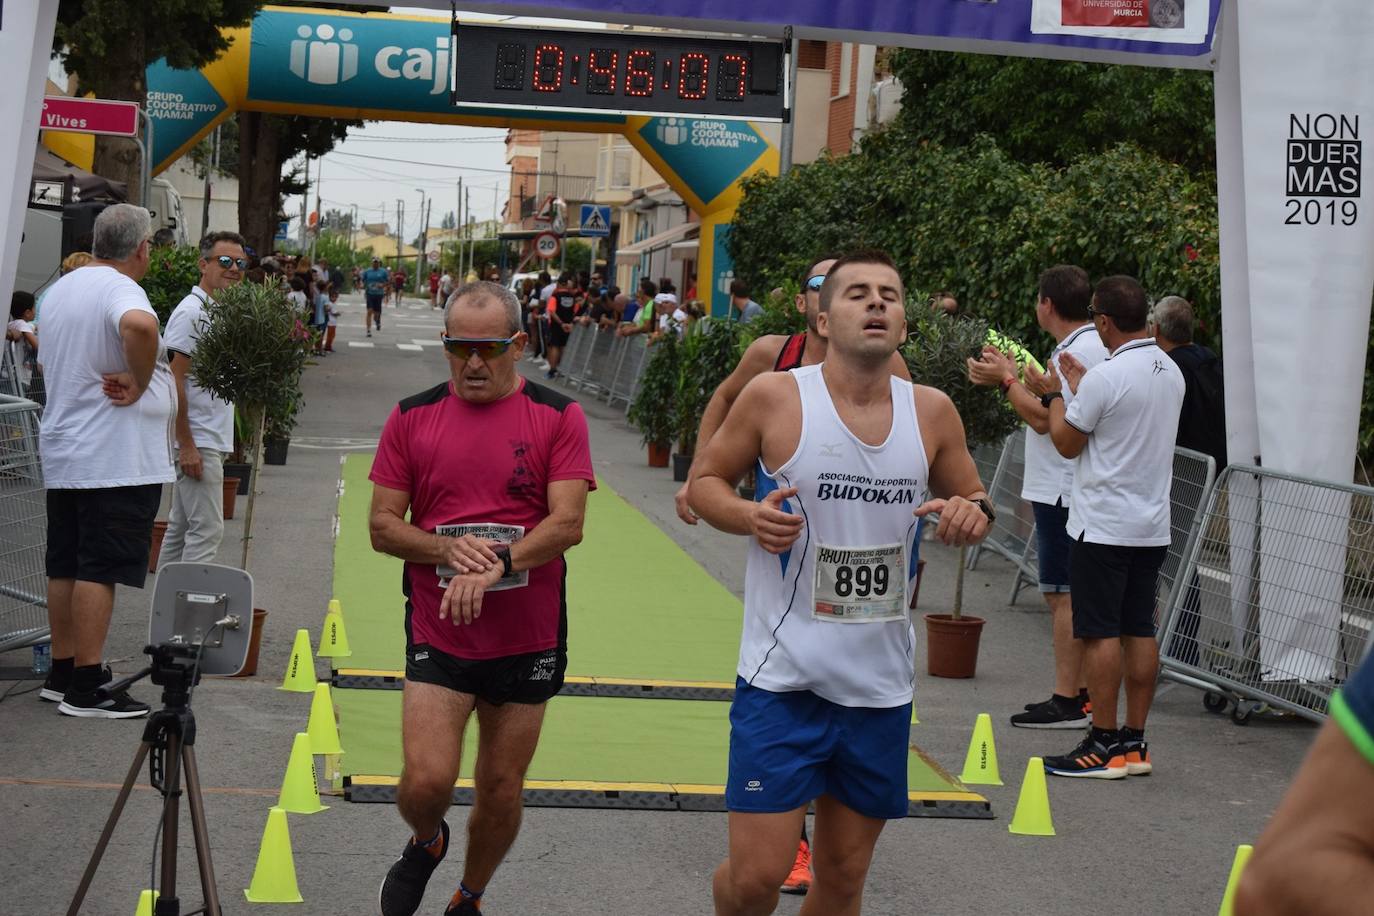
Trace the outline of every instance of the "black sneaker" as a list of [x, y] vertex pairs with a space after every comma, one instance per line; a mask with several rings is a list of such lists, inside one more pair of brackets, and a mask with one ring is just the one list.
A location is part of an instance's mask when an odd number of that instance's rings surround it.
[[450, 828], [444, 820], [440, 826], [443, 838], [443, 848], [439, 856], [435, 856], [425, 849], [415, 844], [413, 838], [408, 842], [401, 855], [388, 872], [379, 890], [379, 905], [382, 916], [412, 916], [420, 906], [429, 878], [448, 852], [450, 835]]
[[462, 898], [455, 903], [451, 903], [449, 907], [445, 910], [444, 916], [480, 916], [481, 912], [480, 907], [480, 903], [466, 898]]
[[1026, 712], [1013, 715], [1009, 719], [1013, 726], [1034, 729], [1084, 729], [1088, 724], [1088, 720], [1078, 700], [1052, 696], [1049, 700], [1030, 706]]
[[55, 669], [50, 669], [39, 692], [40, 699], [60, 703], [63, 699], [70, 686], [71, 676], [70, 669], [64, 676], [59, 677]]
[[102, 697], [102, 687], [88, 692], [79, 692], [69, 688], [58, 707], [60, 713], [74, 717], [120, 719], [143, 717], [150, 713], [150, 706], [132, 698], [126, 690], [119, 690]]
[[1121, 744], [1114, 742], [1109, 748], [1089, 732], [1075, 749], [1065, 756], [1046, 756], [1043, 760], [1045, 771], [1053, 775], [1086, 778], [1109, 779], [1122, 779], [1128, 775], [1126, 759]]

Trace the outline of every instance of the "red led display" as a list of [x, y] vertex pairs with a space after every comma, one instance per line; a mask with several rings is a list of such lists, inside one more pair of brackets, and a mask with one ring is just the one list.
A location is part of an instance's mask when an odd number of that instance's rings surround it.
[[734, 53], [722, 55], [717, 75], [716, 99], [720, 101], [741, 101], [745, 98], [748, 72], [748, 61], [744, 56]]
[[693, 100], [704, 99], [707, 93], [710, 61], [706, 54], [691, 52], [681, 55], [678, 68], [678, 96], [683, 99]]
[[557, 92], [562, 90], [565, 55], [564, 50], [559, 45], [545, 43], [537, 46], [533, 58], [533, 74], [532, 87], [536, 90], [544, 92]]
[[643, 49], [634, 49], [627, 53], [626, 62], [625, 95], [641, 97], [652, 95], [655, 84], [654, 69], [656, 61], [656, 52]]
[[617, 86], [617, 74], [619, 63], [619, 53], [613, 49], [593, 48], [588, 51], [587, 60], [587, 92], [591, 94], [606, 95], [615, 95]]

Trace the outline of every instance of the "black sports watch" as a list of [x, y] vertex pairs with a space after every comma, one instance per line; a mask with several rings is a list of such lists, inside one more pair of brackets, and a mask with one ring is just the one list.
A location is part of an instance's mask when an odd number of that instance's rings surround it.
[[508, 545], [501, 545], [492, 548], [493, 553], [501, 560], [503, 572], [503, 578], [512, 574], [512, 562], [510, 553], [510, 549]]
[[990, 499], [986, 496], [974, 501], [973, 501], [985, 515], [990, 524], [996, 521], [996, 513], [994, 507]]
[[1053, 391], [1041, 396], [1040, 401], [1043, 407], [1048, 409], [1052, 400], [1058, 399], [1062, 399], [1063, 396], [1061, 391]]

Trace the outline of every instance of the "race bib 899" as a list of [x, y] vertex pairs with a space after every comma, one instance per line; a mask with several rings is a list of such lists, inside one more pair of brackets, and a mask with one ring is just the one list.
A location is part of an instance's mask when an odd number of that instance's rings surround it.
[[907, 615], [905, 561], [905, 549], [901, 543], [853, 548], [818, 545], [816, 549], [813, 617], [833, 622], [854, 623], [886, 622], [905, 619]]

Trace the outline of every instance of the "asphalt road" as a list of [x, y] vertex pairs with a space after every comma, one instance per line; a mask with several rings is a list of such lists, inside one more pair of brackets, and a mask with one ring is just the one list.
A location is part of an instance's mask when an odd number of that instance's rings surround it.
[[[1049, 619], [1037, 595], [1025, 592], [1016, 606], [1006, 606], [1011, 567], [989, 556], [966, 579], [966, 611], [988, 618], [977, 678], [963, 682], [920, 677], [914, 740], [948, 768], [959, 771], [977, 712], [992, 713], [1004, 786], [986, 788], [998, 817], [990, 821], [911, 819], [891, 823], [879, 843], [866, 895], [866, 914], [1056, 914], [1105, 906], [1150, 914], [1215, 913], [1235, 846], [1258, 836], [1316, 730], [1302, 721], [1258, 720], [1246, 728], [1203, 711], [1198, 693], [1180, 686], [1163, 686], [1149, 728], [1156, 774], [1120, 781], [1050, 780], [1056, 838], [1013, 837], [1006, 831], [1027, 757], [1068, 751], [1075, 733], [1013, 730], [1005, 717], [1049, 691]], [[335, 353], [306, 371], [306, 405], [286, 465], [261, 474], [252, 562], [257, 604], [269, 611], [258, 678], [206, 681], [196, 692], [197, 746], [223, 911], [241, 914], [268, 808], [275, 800], [295, 731], [304, 729], [310, 698], [277, 690], [296, 628], [309, 626], [316, 637], [331, 590], [332, 542], [340, 456], [351, 450], [370, 450], [393, 403], [446, 377], [438, 314], [425, 307], [387, 309], [380, 334], [364, 339], [360, 303], [348, 299]], [[710, 913], [709, 876], [726, 849], [726, 817], [714, 814], [528, 809], [521, 836], [488, 892], [483, 911], [495, 914], [619, 914], [665, 916]], [[0, 914], [27, 916], [64, 912], [141, 736], [141, 721], [71, 720], [30, 693], [0, 701]], [[290, 911], [312, 914], [373, 914], [378, 884], [408, 833], [389, 806], [350, 804], [338, 797], [327, 812], [289, 819], [303, 904]], [[594, 401], [587, 404], [596, 472], [739, 595], [744, 565], [740, 539], [676, 521], [670, 472], [646, 468], [643, 447], [620, 413]], [[82, 912], [117, 916], [132, 913], [148, 872], [159, 808], [144, 771]], [[120, 673], [138, 669], [147, 630], [148, 592], [120, 590], [108, 651]], [[955, 551], [929, 544], [921, 608], [944, 611], [952, 596]], [[440, 914], [460, 875], [456, 854], [436, 874], [424, 912]], [[183, 901], [200, 900], [188, 819], [183, 815], [180, 875]], [[243, 499], [237, 520], [229, 522], [220, 559], [237, 562]], [[0, 665], [28, 664], [28, 649], [0, 654]], [[450, 819], [458, 838], [466, 810], [455, 809]], [[799, 901], [785, 897], [777, 912], [796, 913]], [[135, 695], [155, 701], [152, 685], [137, 685]]]

